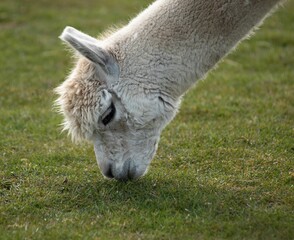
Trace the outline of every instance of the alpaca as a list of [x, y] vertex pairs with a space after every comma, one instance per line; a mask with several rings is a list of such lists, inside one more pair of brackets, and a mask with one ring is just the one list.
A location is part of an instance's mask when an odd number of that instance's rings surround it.
[[93, 143], [96, 158], [102, 174], [106, 177], [124, 181], [138, 178], [146, 173], [149, 165], [155, 154], [162, 129], [175, 117], [179, 108], [182, 95], [198, 80], [204, 78], [207, 72], [211, 69], [243, 39], [251, 33], [253, 28], [259, 25], [280, 2], [279, 0], [163, 0], [157, 0], [124, 27], [99, 40], [70, 27], [66, 27], [60, 37], [65, 42], [74, 49], [79, 56], [75, 67], [68, 77], [56, 90], [59, 96], [56, 103], [64, 117], [64, 129], [68, 131], [74, 141], [86, 139]]

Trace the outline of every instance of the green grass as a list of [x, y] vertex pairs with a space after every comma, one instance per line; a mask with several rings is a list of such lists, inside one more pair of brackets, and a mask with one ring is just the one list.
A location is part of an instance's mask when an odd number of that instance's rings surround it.
[[70, 57], [57, 37], [66, 25], [72, 25], [92, 35], [96, 35], [109, 26], [126, 22], [151, 1], [121, 0], [44, 0], [40, 1], [24, 0], [1, 0], [0, 9], [0, 166], [0, 239], [249, 239], [294, 239], [294, 51], [294, 2], [289, 2], [265, 23], [254, 37], [246, 41], [211, 73], [185, 96], [180, 113], [170, 125], [164, 130], [156, 157], [153, 161], [148, 174], [138, 181], [123, 183], [106, 180], [100, 174], [91, 145], [74, 145], [66, 135], [60, 133], [61, 117], [51, 109], [55, 97], [52, 90], [61, 83], [72, 65]]

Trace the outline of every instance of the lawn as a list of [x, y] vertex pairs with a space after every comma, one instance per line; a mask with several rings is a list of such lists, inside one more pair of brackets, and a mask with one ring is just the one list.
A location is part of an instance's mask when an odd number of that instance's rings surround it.
[[58, 37], [66, 25], [71, 25], [93, 36], [114, 25], [124, 23], [149, 4], [151, 0], [44, 0], [40, 1], [26, 0], [1, 0], [0, 5], [0, 188], [0, 239], [198, 239], [294, 239], [294, 13], [294, 2], [290, 1], [270, 18], [266, 22], [253, 38], [244, 42], [211, 73], [185, 96], [180, 112], [175, 119], [163, 132], [156, 157], [153, 161], [147, 175], [137, 181], [123, 183], [103, 178], [96, 163], [93, 147], [89, 144], [74, 145], [66, 134], [60, 132], [61, 117], [51, 108], [55, 97], [53, 91], [63, 80], [72, 66], [71, 54], [67, 52]]

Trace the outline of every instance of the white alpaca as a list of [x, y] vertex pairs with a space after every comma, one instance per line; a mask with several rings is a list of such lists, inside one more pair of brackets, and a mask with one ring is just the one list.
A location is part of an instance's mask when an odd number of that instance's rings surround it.
[[121, 180], [136, 179], [145, 173], [156, 151], [161, 131], [173, 118], [177, 112], [183, 94], [199, 79], [203, 78], [207, 72], [215, 66], [217, 62], [235, 47], [237, 43], [249, 34], [251, 29], [258, 25], [280, 1], [275, 0], [157, 0], [128, 24], [104, 39], [98, 40], [87, 35], [71, 27], [66, 27], [60, 38], [76, 50], [80, 55], [75, 68], [65, 82], [55, 90], [60, 95], [56, 102], [64, 116], [64, 129], [68, 130], [74, 140], [87, 139], [93, 142], [98, 164], [104, 176]]

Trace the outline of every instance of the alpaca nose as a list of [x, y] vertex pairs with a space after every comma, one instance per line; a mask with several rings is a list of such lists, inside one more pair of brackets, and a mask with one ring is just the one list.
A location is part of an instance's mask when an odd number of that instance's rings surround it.
[[134, 180], [140, 177], [141, 175], [131, 163], [131, 161], [125, 161], [122, 167], [117, 167], [115, 163], [109, 164], [109, 166], [103, 172], [102, 170], [103, 175], [108, 178], [113, 178], [119, 181], [123, 181]]

